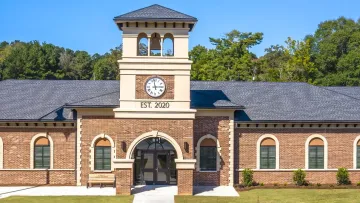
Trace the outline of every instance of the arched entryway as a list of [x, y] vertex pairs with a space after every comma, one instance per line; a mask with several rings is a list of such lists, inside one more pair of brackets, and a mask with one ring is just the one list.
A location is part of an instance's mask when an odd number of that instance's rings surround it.
[[175, 159], [177, 158], [176, 151], [172, 144], [164, 138], [158, 137], [152, 137], [143, 140], [136, 146], [133, 154], [134, 164], [134, 183], [137, 185], [176, 185], [177, 181], [176, 166]]

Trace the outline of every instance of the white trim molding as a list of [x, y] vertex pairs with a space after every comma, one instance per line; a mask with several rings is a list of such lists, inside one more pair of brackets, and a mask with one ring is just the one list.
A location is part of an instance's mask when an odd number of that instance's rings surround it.
[[324, 169], [310, 169], [311, 170], [327, 170], [328, 166], [328, 143], [325, 137], [319, 134], [314, 134], [310, 136], [309, 136], [306, 141], [305, 144], [305, 169], [308, 170], [309, 170], [309, 152], [309, 147], [310, 141], [316, 138], [318, 138], [322, 140], [324, 144]]
[[219, 140], [214, 136], [210, 134], [208, 134], [203, 136], [198, 140], [197, 145], [195, 151], [196, 149], [196, 161], [197, 159], [196, 166], [196, 171], [200, 172], [204, 172], [200, 170], [200, 150], [201, 142], [205, 139], [211, 139], [215, 141], [217, 148], [216, 166], [216, 171], [205, 171], [208, 172], [215, 172], [220, 170], [221, 164], [221, 148]]
[[47, 134], [49, 133], [40, 133], [33, 136], [30, 142], [30, 169], [34, 169], [34, 148], [35, 142], [38, 138], [43, 137], [44, 137], [48, 139], [50, 144], [50, 169], [53, 169], [53, 165], [54, 159], [53, 160], [54, 148], [53, 141], [50, 135]]
[[353, 169], [357, 169], [357, 144], [360, 140], [360, 135], [356, 137], [354, 141], [353, 148]]
[[1, 136], [0, 139], [0, 169], [3, 169], [3, 158], [4, 154], [3, 143]]
[[82, 163], [81, 159], [82, 159], [81, 149], [82, 143], [81, 145], [82, 129], [82, 116], [78, 111], [77, 125], [76, 142], [76, 162], [76, 178], [77, 186], [81, 186], [81, 175]]
[[95, 169], [95, 144], [98, 139], [105, 139], [109, 140], [109, 141], [111, 145], [111, 171], [114, 171], [114, 166], [113, 161], [115, 158], [116, 152], [116, 148], [114, 142], [110, 136], [105, 134], [105, 132], [94, 137], [91, 144], [90, 149], [90, 165], [91, 171], [94, 171]]
[[152, 131], [143, 134], [137, 137], [130, 145], [128, 149], [126, 154], [126, 158], [127, 160], [131, 160], [132, 159], [132, 155], [137, 145], [142, 141], [149, 138], [158, 137], [162, 138], [168, 141], [174, 147], [177, 154], [177, 159], [179, 160], [183, 160], [183, 154], [181, 149], [178, 143], [170, 136], [164, 133], [157, 131]]
[[261, 136], [260, 136], [258, 140], [257, 141], [257, 151], [256, 158], [257, 160], [256, 165], [256, 169], [260, 169], [260, 151], [261, 143], [264, 139], [269, 138], [273, 139], [275, 141], [276, 153], [276, 162], [275, 169], [279, 169], [280, 168], [280, 164], [279, 147], [279, 142], [277, 138], [274, 135], [270, 134], [265, 134]]

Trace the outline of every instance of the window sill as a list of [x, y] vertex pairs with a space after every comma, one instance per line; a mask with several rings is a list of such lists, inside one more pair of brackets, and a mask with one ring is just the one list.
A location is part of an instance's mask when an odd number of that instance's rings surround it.
[[97, 173], [110, 173], [113, 171], [111, 170], [95, 170], [92, 172]]
[[206, 173], [212, 173], [219, 172], [215, 170], [211, 171], [204, 171], [201, 170], [197, 172]]

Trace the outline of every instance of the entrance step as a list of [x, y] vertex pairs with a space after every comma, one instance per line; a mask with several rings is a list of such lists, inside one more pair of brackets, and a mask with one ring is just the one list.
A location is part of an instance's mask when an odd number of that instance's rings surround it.
[[174, 195], [177, 195], [178, 191], [178, 187], [176, 186], [164, 185], [137, 185], [132, 188], [132, 194], [134, 195], [134, 199], [133, 203], [159, 203], [157, 202], [166, 203], [174, 203]]

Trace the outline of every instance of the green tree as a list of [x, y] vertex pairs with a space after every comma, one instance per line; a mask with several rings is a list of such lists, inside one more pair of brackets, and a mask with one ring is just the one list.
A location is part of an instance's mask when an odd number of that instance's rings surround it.
[[263, 34], [261, 33], [242, 32], [235, 30], [225, 34], [224, 38], [210, 38], [210, 41], [216, 48], [207, 50], [203, 47], [199, 46], [195, 47], [197, 49], [190, 51], [190, 57], [194, 62], [193, 66], [192, 79], [205, 80], [252, 80], [255, 55], [249, 51], [250, 48], [262, 42]]
[[71, 67], [74, 77], [73, 79], [80, 80], [89, 80], [92, 76], [93, 69], [91, 65], [91, 56], [85, 51], [77, 51], [74, 53], [74, 57], [72, 61]]

